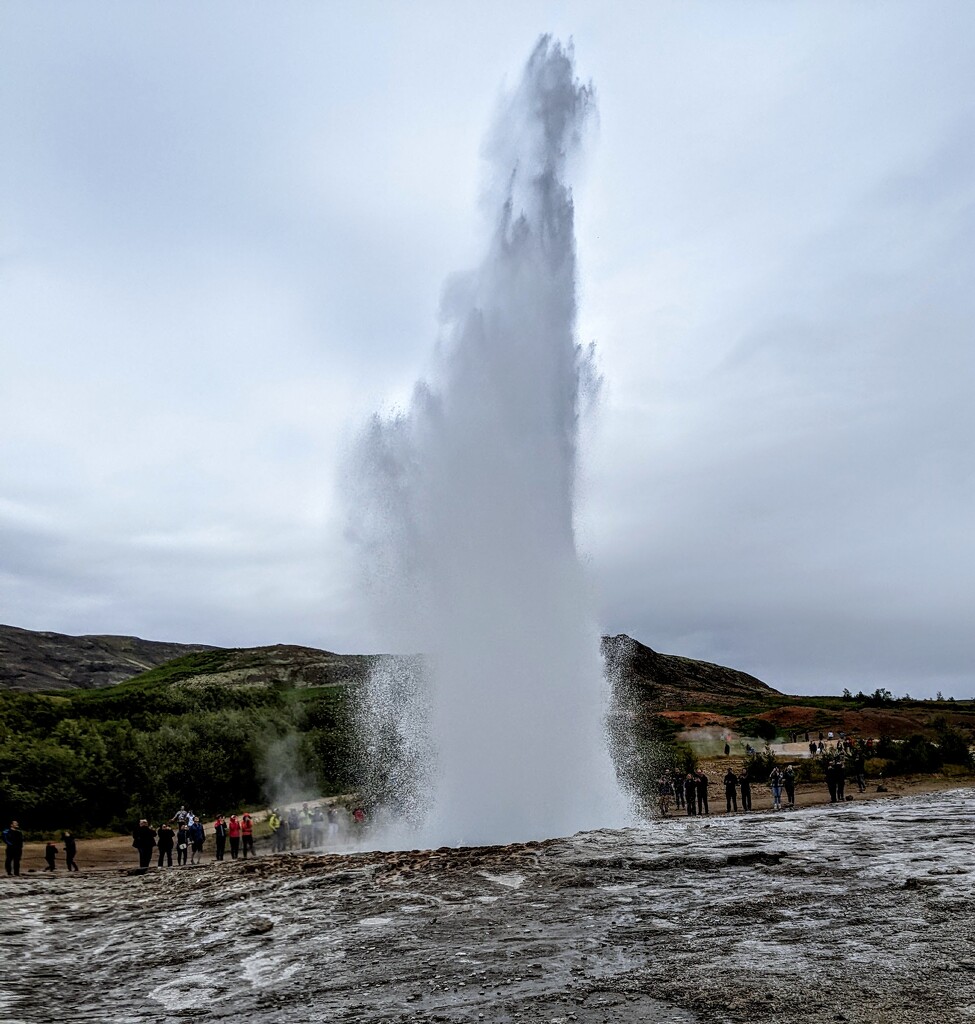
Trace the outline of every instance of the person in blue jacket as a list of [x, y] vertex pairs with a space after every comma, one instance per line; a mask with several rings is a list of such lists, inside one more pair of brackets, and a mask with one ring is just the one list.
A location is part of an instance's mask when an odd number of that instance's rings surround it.
[[202, 856], [203, 846], [205, 838], [205, 833], [204, 828], [198, 816], [195, 816], [187, 829], [191, 847], [191, 854], [190, 863], [195, 865], [198, 854]]
[[24, 837], [17, 820], [13, 820], [9, 827], [3, 830], [2, 837], [5, 849], [5, 869], [7, 875], [19, 875], [24, 842]]

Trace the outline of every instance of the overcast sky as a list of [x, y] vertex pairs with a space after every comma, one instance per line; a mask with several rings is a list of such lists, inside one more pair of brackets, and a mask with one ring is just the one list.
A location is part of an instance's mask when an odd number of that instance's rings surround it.
[[402, 401], [429, 364], [443, 279], [478, 262], [484, 236], [480, 144], [505, 83], [513, 84], [540, 32], [574, 39], [579, 75], [594, 82], [600, 114], [576, 188], [582, 342], [595, 341], [606, 388], [587, 443], [578, 531], [605, 632], [626, 632], [656, 649], [739, 667], [788, 692], [837, 692], [843, 687], [975, 697], [975, 401], [975, 3], [655, 2], [176, 3], [0, 2], [0, 13], [0, 621], [27, 628], [245, 646], [286, 641], [355, 652], [384, 648], [361, 612], [339, 490], [348, 443], [370, 411]]

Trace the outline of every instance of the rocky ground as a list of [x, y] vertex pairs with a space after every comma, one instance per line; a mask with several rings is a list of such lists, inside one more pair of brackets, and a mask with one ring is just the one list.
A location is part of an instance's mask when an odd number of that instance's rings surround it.
[[7, 1019], [31, 1022], [112, 1020], [120, 1024], [199, 1017], [260, 1022], [581, 1022], [771, 1022], [846, 1021], [852, 1024], [948, 1024], [975, 1018], [975, 876], [971, 858], [975, 819], [975, 790], [961, 789], [775, 814], [663, 820], [646, 829], [587, 833], [567, 839], [502, 847], [411, 852], [281, 856], [140, 875], [104, 871], [52, 878], [32, 875], [0, 884], [0, 1010]]

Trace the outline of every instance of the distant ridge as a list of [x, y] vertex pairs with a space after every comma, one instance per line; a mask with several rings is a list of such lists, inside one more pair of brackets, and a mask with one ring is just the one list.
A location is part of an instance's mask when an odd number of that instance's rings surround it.
[[40, 632], [0, 624], [0, 689], [29, 691], [89, 689], [111, 686], [186, 654], [214, 650], [212, 646], [149, 641], [135, 637], [103, 635], [70, 636], [53, 632]]
[[602, 638], [603, 655], [611, 669], [639, 692], [639, 696], [659, 709], [681, 709], [698, 705], [715, 707], [738, 705], [744, 701], [784, 696], [781, 692], [745, 672], [679, 656], [662, 654], [624, 634]]
[[[0, 690], [40, 691], [106, 688], [184, 658], [187, 665], [173, 665], [166, 678], [186, 685], [275, 686], [340, 685], [362, 681], [377, 656], [337, 654], [303, 646], [279, 645], [237, 649], [144, 640], [136, 637], [104, 635], [73, 636], [0, 625]], [[779, 696], [779, 692], [744, 672], [678, 656], [661, 654], [623, 634], [602, 639], [603, 654], [612, 668], [658, 709], [680, 709], [699, 704], [730, 705], [756, 698]], [[215, 657], [202, 659], [185, 656], [213, 651]]]

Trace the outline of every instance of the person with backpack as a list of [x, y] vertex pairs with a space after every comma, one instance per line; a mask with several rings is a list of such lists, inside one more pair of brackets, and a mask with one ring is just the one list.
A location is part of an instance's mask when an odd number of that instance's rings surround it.
[[24, 842], [24, 837], [17, 820], [13, 820], [8, 828], [4, 829], [2, 835], [5, 848], [5, 869], [7, 875], [19, 876]]

